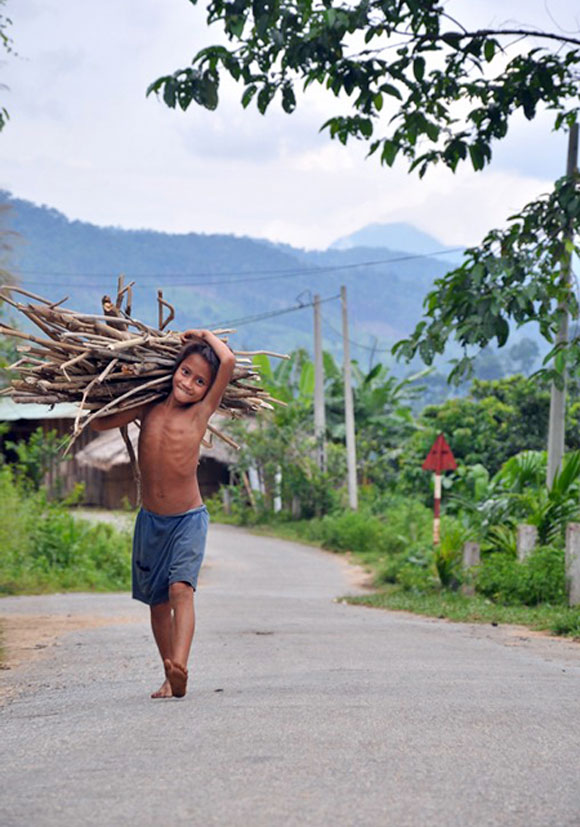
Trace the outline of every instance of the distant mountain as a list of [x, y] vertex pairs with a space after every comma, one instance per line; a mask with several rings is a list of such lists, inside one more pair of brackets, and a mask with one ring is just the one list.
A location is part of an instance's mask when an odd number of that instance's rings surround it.
[[[436, 254], [452, 249], [444, 245], [437, 239], [407, 223], [397, 222], [393, 223], [375, 223], [368, 225], [349, 235], [339, 238], [328, 249], [345, 250], [360, 247], [367, 247], [403, 250], [410, 253], [426, 255]], [[449, 255], [445, 260], [456, 260], [461, 257], [459, 252], [455, 256]]]
[[[21, 287], [56, 301], [69, 296], [68, 306], [87, 312], [100, 312], [102, 294], [114, 295], [118, 274], [135, 281], [133, 315], [150, 324], [157, 323], [156, 290], [162, 287], [165, 299], [176, 307], [175, 327], [234, 327], [238, 332], [231, 338], [237, 349], [253, 350], [259, 347], [286, 352], [301, 346], [312, 352], [312, 296], [318, 293], [325, 301], [322, 308], [324, 347], [342, 359], [340, 285], [347, 287], [352, 357], [367, 365], [374, 359], [393, 364], [389, 351], [394, 342], [410, 333], [422, 316], [422, 303], [434, 280], [444, 275], [453, 263], [450, 256], [435, 257], [424, 255], [438, 248], [437, 241], [405, 224], [375, 225], [377, 232], [387, 229], [394, 241], [392, 246], [333, 246], [325, 251], [306, 251], [261, 240], [224, 235], [178, 234], [104, 227], [69, 219], [55, 209], [36, 205], [0, 192], [0, 203], [9, 206], [0, 216], [12, 249], [4, 265], [13, 272]], [[370, 226], [361, 232], [366, 237], [377, 240]], [[399, 375], [410, 370], [402, 363], [395, 368]], [[456, 346], [451, 346], [451, 355], [459, 354]], [[300, 303], [305, 309], [291, 310]]]
[[[144, 230], [125, 230], [70, 220], [50, 207], [36, 205], [3, 193], [0, 200], [11, 207], [3, 215], [4, 228], [14, 233], [9, 265], [24, 288], [57, 300], [68, 294], [70, 305], [85, 311], [98, 311], [103, 293], [113, 293], [119, 272], [136, 281], [134, 315], [150, 323], [155, 319], [155, 290], [162, 287], [166, 299], [176, 306], [178, 327], [228, 325], [238, 327], [236, 343], [249, 349], [261, 345], [278, 350], [311, 345], [312, 313], [311, 309], [249, 321], [246, 317], [272, 314], [319, 294], [323, 297], [336, 296], [342, 283], [347, 286], [353, 339], [370, 348], [377, 342], [383, 349], [412, 330], [421, 315], [421, 301], [435, 278], [445, 273], [448, 264], [437, 259], [421, 258], [391, 263], [391, 259], [406, 258], [405, 248], [357, 248], [311, 252], [257, 240], [226, 235], [173, 234]], [[339, 301], [331, 300], [323, 309], [328, 323], [326, 347], [338, 351], [341, 337], [335, 331], [340, 325]], [[358, 351], [361, 359], [366, 352], [364, 347]]]

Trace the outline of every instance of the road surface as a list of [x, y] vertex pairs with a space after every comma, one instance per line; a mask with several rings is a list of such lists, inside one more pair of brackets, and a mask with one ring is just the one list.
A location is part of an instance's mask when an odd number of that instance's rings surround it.
[[5, 693], [1, 715], [0, 823], [4, 825], [214, 825], [264, 827], [283, 825], [431, 826], [502, 825], [580, 826], [580, 646], [508, 628], [464, 625], [347, 605], [335, 598], [357, 590], [342, 558], [289, 542], [254, 536], [232, 527], [213, 526], [197, 599], [198, 625], [191, 664], [192, 690], [184, 700], [151, 701], [148, 694], [160, 684], [162, 675], [147, 625], [147, 609], [124, 595], [60, 595], [1, 599], [0, 612], [11, 624], [28, 619], [28, 629], [49, 642], [50, 619], [61, 624], [57, 645], [29, 643], [37, 657], [0, 674]]

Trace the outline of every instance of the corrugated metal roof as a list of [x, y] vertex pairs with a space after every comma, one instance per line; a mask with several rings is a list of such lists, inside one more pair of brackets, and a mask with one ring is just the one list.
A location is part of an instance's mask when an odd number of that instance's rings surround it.
[[53, 406], [30, 403], [23, 404], [13, 402], [9, 397], [4, 397], [0, 399], [0, 421], [13, 421], [21, 419], [28, 420], [57, 419], [74, 419], [78, 412], [78, 408], [76, 404], [70, 403], [58, 403]]

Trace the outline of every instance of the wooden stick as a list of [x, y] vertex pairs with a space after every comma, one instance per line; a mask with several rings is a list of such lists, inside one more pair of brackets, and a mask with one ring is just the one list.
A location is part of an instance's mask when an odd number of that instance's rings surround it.
[[[5, 285], [0, 286], [0, 291], [8, 290], [14, 292], [24, 295], [30, 298], [32, 298], [45, 304], [50, 305], [51, 303], [50, 301], [42, 297], [14, 285]], [[2, 298], [6, 298], [3, 295]]]
[[210, 432], [210, 433], [214, 434], [224, 441], [229, 445], [235, 449], [240, 451], [240, 446], [232, 439], [227, 435], [218, 429], [214, 426], [208, 423], [207, 428]]
[[[162, 331], [175, 317], [175, 311], [172, 305], [163, 299], [163, 291], [159, 289], [157, 292], [158, 307], [159, 311], [158, 315], [159, 321], [159, 330]], [[164, 307], [170, 310], [168, 317], [163, 321], [163, 309]]]
[[287, 360], [291, 358], [290, 356], [269, 351], [264, 350], [248, 351], [242, 351], [234, 350], [234, 355], [238, 356], [239, 355], [244, 356], [265, 355], [271, 357]]

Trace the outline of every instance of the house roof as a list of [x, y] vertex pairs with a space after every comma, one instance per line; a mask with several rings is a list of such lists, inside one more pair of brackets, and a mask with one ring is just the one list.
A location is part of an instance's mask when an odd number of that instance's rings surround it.
[[[106, 471], [117, 465], [121, 465], [129, 462], [127, 450], [123, 439], [118, 429], [113, 429], [103, 432], [75, 455], [75, 459], [80, 465], [87, 466]], [[214, 436], [212, 448], [201, 447], [201, 457], [211, 458], [226, 465], [234, 465], [237, 461], [237, 451]], [[128, 428], [128, 433], [136, 453], [139, 434], [139, 427], [134, 423], [129, 423]]]
[[72, 419], [76, 418], [78, 411], [77, 405], [72, 403], [58, 403], [52, 406], [33, 403], [16, 403], [8, 397], [0, 398], [0, 421], [14, 421], [22, 419], [27, 420], [60, 419]]

